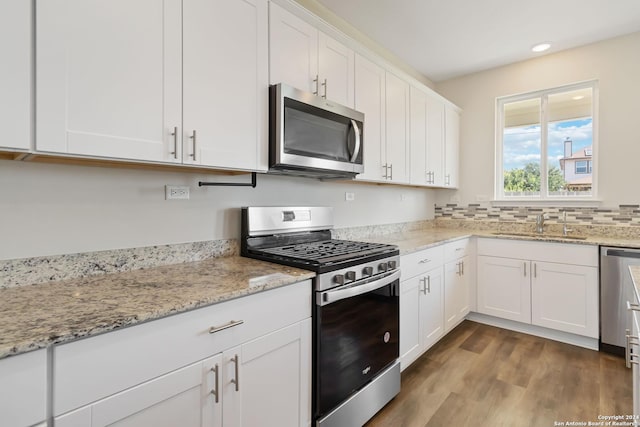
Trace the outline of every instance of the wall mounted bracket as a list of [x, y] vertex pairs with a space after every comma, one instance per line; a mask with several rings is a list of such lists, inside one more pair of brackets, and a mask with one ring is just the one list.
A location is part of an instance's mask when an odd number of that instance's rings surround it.
[[246, 187], [250, 187], [255, 188], [257, 184], [257, 173], [252, 171], [251, 176], [251, 183], [247, 183], [213, 182], [204, 182], [200, 181], [198, 184], [200, 187], [205, 186], [225, 186]]

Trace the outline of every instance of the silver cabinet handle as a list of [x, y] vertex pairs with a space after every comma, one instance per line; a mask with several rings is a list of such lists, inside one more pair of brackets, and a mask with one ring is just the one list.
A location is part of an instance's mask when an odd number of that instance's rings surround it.
[[209, 334], [213, 334], [217, 332], [243, 324], [245, 322], [242, 320], [235, 321], [233, 320], [226, 324], [219, 326], [214, 326], [210, 327], [209, 332]]
[[215, 403], [219, 403], [219, 368], [218, 364], [214, 364], [216, 365], [210, 370], [214, 373], [214, 375], [215, 381], [214, 379], [215, 388], [209, 393], [213, 394], [213, 395], [215, 399]]
[[430, 280], [430, 276], [427, 276], [426, 280], [427, 284], [427, 292], [430, 293], [430, 284], [431, 284]]
[[464, 275], [464, 261], [461, 261], [461, 275]]
[[421, 260], [420, 259], [419, 264], [422, 264], [427, 263], [432, 261], [430, 259], [426, 259], [426, 258]]
[[356, 121], [351, 119], [351, 123], [353, 127], [355, 135], [356, 145], [352, 156], [350, 161], [353, 163], [355, 162], [359, 154], [361, 147], [361, 135], [360, 130]]
[[389, 179], [392, 180], [393, 180], [393, 164], [390, 164], [389, 168], [390, 170], [390, 175]]
[[456, 248], [455, 251], [457, 252], [465, 249], [462, 247], [458, 247], [460, 248]]
[[524, 269], [524, 277], [528, 276], [527, 275], [527, 262], [525, 262], [523, 263]]
[[388, 166], [386, 162], [382, 167], [386, 170], [385, 171], [383, 175], [383, 178], [388, 179]]
[[322, 98], [326, 99], [327, 97], [327, 81], [326, 77], [323, 81], [322, 85], [324, 88], [324, 95], [323, 93]]
[[178, 127], [174, 127], [173, 130], [173, 132], [169, 135], [173, 136], [173, 142], [174, 144], [173, 151], [169, 153], [173, 155], [174, 155], [174, 159], [177, 159], [177, 145], [178, 131]]
[[639, 360], [634, 360], [634, 358], [638, 358], [638, 355], [632, 353], [630, 346], [632, 345], [636, 345], [640, 344], [640, 340], [637, 336], [632, 336], [629, 329], [626, 330], [625, 362], [627, 368], [631, 368], [631, 364], [640, 364]]
[[422, 287], [421, 291], [425, 296], [427, 293], [426, 278], [424, 277], [419, 279], [419, 282], [421, 282], [423, 286]]
[[537, 263], [535, 263], [533, 264], [534, 268], [534, 278], [537, 278]]
[[193, 157], [194, 162], [196, 159], [196, 130], [193, 130], [192, 135], [188, 138], [192, 139], [193, 143], [193, 153], [188, 156]]
[[448, 175], [445, 175], [445, 183], [446, 185], [450, 185], [450, 174], [446, 174]]
[[239, 391], [239, 356], [236, 354], [231, 360], [231, 362], [233, 362], [235, 366], [235, 378], [231, 380], [231, 383], [235, 384], [235, 388], [236, 392]]
[[318, 95], [319, 93], [319, 85], [318, 87], [319, 81], [319, 77], [317, 74], [314, 80], [313, 78], [313, 82], [315, 83], [315, 91], [313, 93], [314, 95]]
[[627, 309], [630, 311], [640, 311], [640, 305], [638, 304], [632, 303], [629, 301], [627, 301]]

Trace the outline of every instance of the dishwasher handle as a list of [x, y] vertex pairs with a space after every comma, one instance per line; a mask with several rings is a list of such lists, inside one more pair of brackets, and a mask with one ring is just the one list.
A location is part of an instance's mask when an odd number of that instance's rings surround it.
[[632, 250], [615, 248], [608, 248], [605, 252], [605, 256], [615, 257], [634, 258], [640, 259], [640, 251], [636, 251]]

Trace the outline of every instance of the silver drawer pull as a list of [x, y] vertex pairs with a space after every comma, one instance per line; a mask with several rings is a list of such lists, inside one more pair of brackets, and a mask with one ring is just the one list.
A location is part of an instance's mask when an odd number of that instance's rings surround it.
[[214, 374], [215, 380], [215, 389], [211, 390], [210, 393], [214, 396], [215, 400], [215, 403], [219, 403], [219, 368], [218, 364], [215, 364], [215, 368], [211, 368], [211, 372], [215, 373]]
[[235, 391], [238, 392], [239, 390], [239, 356], [236, 354], [231, 360], [234, 364], [235, 378], [230, 381], [233, 384], [235, 384]]
[[243, 324], [245, 322], [242, 320], [235, 321], [233, 320], [228, 323], [221, 326], [214, 326], [210, 327], [209, 332], [211, 334], [230, 328]]
[[630, 311], [640, 311], [640, 305], [638, 304], [632, 303], [629, 301], [627, 301], [627, 309]]
[[431, 260], [429, 259], [422, 259], [424, 260], [420, 260], [419, 263], [420, 264], [431, 262]]
[[456, 252], [459, 251], [463, 250], [465, 248], [462, 247], [457, 248], [455, 250]]

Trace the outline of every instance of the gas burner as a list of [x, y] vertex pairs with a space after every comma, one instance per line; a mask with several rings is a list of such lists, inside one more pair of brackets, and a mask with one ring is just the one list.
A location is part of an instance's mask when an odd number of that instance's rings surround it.
[[309, 243], [305, 243], [269, 248], [261, 249], [262, 253], [278, 256], [314, 262], [320, 264], [325, 264], [343, 260], [358, 258], [367, 255], [383, 253], [389, 250], [390, 246], [383, 244], [337, 240], [331, 240]]

